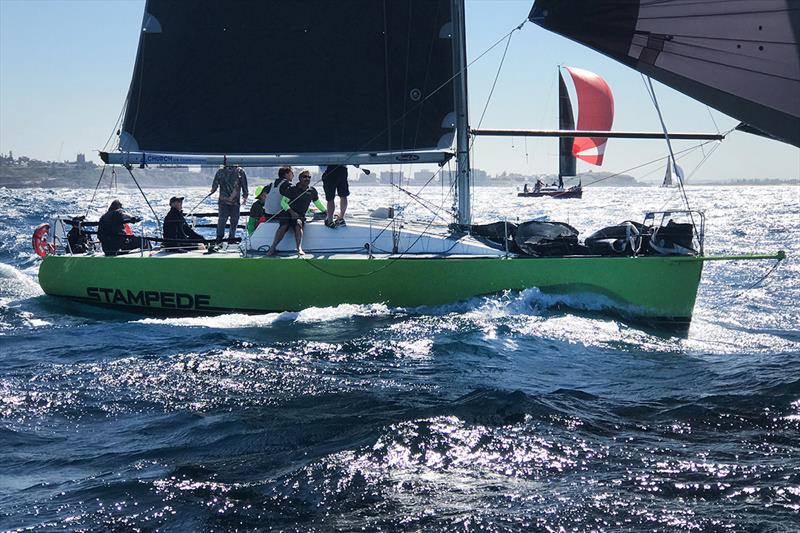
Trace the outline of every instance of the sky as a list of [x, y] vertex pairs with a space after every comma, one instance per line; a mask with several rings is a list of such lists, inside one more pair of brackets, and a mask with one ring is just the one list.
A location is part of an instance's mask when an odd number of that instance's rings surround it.
[[[49, 160], [73, 160], [79, 151], [99, 163], [96, 151], [104, 147], [121, 112], [133, 68], [145, 0], [0, 0], [0, 152]], [[481, 127], [489, 129], [557, 129], [557, 70], [560, 65], [581, 67], [600, 74], [613, 89], [616, 113], [613, 130], [661, 131], [658, 117], [638, 73], [576, 43], [528, 23], [514, 34]], [[679, 161], [689, 179], [718, 180], [779, 178], [800, 180], [800, 149], [740, 132], [733, 132], [700, 167], [706, 152], [696, 150]], [[495, 174], [503, 171], [530, 174], [557, 172], [557, 139], [480, 138], [475, 141], [472, 166]], [[466, 0], [469, 61], [480, 55], [526, 18], [533, 0]], [[654, 81], [667, 127], [672, 131], [710, 132], [727, 131], [739, 122]], [[667, 156], [665, 141], [611, 139], [602, 169], [579, 163], [579, 171], [598, 170], [629, 173], [642, 181], [660, 182], [665, 164], [657, 163], [634, 170], [628, 169]], [[471, 127], [477, 127], [503, 54], [504, 42], [471, 65], [468, 73]], [[675, 151], [695, 146], [697, 141], [674, 142]]]

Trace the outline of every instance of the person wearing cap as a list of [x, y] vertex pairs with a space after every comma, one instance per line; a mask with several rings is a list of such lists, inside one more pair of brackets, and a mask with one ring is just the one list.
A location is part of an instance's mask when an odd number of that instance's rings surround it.
[[184, 197], [178, 197], [174, 196], [169, 200], [170, 210], [163, 220], [163, 234], [164, 240], [162, 248], [168, 251], [181, 252], [205, 248], [202, 244], [205, 240], [203, 236], [194, 231], [187, 222], [182, 211]]
[[249, 218], [247, 224], [247, 231], [249, 235], [253, 234], [255, 230], [262, 222], [266, 221], [266, 214], [264, 204], [271, 186], [258, 186], [255, 190], [255, 195], [256, 199], [251, 206]]
[[278, 245], [291, 227], [294, 231], [298, 255], [305, 255], [302, 246], [302, 240], [306, 214], [312, 202], [321, 212], [325, 213], [325, 206], [320, 202], [317, 190], [310, 186], [311, 176], [309, 171], [305, 170], [298, 175], [298, 184], [293, 186], [285, 182], [281, 187], [282, 200], [281, 204], [283, 208], [280, 218], [280, 226], [276, 232], [273, 242], [267, 254], [271, 256], [276, 254]]
[[122, 204], [117, 198], [111, 202], [106, 213], [100, 217], [98, 227], [97, 234], [101, 244], [102, 249], [105, 255], [112, 256], [118, 255], [122, 251], [132, 250], [142, 248], [149, 248], [148, 243], [141, 238], [132, 235], [128, 224], [141, 222], [141, 218], [131, 216], [123, 210]]

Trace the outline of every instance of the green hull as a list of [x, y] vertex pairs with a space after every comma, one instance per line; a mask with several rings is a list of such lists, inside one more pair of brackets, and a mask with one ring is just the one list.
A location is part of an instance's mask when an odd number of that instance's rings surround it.
[[99, 304], [139, 308], [148, 312], [199, 313], [294, 311], [310, 307], [378, 303], [401, 307], [444, 304], [510, 289], [517, 290], [535, 287], [547, 294], [602, 294], [622, 315], [659, 321], [688, 322], [691, 318], [704, 260], [692, 257], [583, 257], [526, 259], [514, 258], [294, 258], [249, 258], [177, 254], [165, 257], [47, 256], [39, 270], [40, 285], [47, 294]]

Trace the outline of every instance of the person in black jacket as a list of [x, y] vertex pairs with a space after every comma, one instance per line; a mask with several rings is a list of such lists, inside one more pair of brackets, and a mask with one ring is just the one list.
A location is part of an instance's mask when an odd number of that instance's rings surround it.
[[97, 233], [100, 242], [105, 255], [110, 256], [118, 255], [122, 251], [132, 250], [142, 248], [149, 248], [148, 243], [141, 238], [130, 234], [130, 227], [126, 233], [126, 224], [141, 222], [141, 218], [131, 216], [123, 210], [121, 202], [116, 198], [111, 203], [106, 213], [100, 217]]
[[182, 212], [183, 202], [184, 197], [172, 197], [170, 200], [170, 210], [164, 219], [163, 226], [163, 235], [164, 239], [163, 248], [169, 251], [189, 251], [204, 247], [201, 243], [205, 242], [203, 236], [193, 230], [187, 222]]

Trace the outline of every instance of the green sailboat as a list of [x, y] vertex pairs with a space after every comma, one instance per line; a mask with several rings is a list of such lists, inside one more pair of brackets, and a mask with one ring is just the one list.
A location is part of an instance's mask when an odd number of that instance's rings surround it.
[[[298, 310], [314, 306], [379, 303], [404, 307], [437, 305], [504, 291], [536, 288], [547, 294], [597, 294], [609, 309], [636, 319], [685, 325], [690, 323], [705, 260], [781, 258], [782, 254], [715, 257], [704, 256], [702, 215], [685, 212], [694, 219], [687, 238], [674, 239], [673, 214], [652, 214], [643, 225], [627, 225], [586, 246], [569, 241], [564, 225], [472, 225], [471, 209], [470, 134], [468, 107], [464, 0], [349, 1], [201, 2], [196, 10], [168, 0], [147, 0], [135, 68], [116, 151], [100, 154], [107, 163], [133, 168], [152, 164], [269, 166], [445, 163], [452, 158], [456, 165], [454, 223], [446, 228], [387, 219], [349, 220], [347, 226], [331, 229], [319, 223], [308, 223], [304, 239], [305, 257], [292, 254], [293, 242], [286, 238], [278, 246], [278, 257], [265, 256], [278, 224], [263, 222], [239, 249], [209, 255], [199, 250], [181, 254], [158, 248], [109, 257], [94, 252], [76, 253], [68, 246], [63, 218], [50, 225], [50, 242], [40, 233], [38, 246], [45, 256], [39, 270], [40, 285], [49, 295], [152, 313], [214, 313]], [[529, 19], [547, 28], [548, 15], [534, 5]], [[556, 137], [587, 138], [587, 131], [559, 131]], [[342, 39], [341, 30], [356, 20], [360, 30]], [[301, 80], [288, 86], [280, 80]]]

